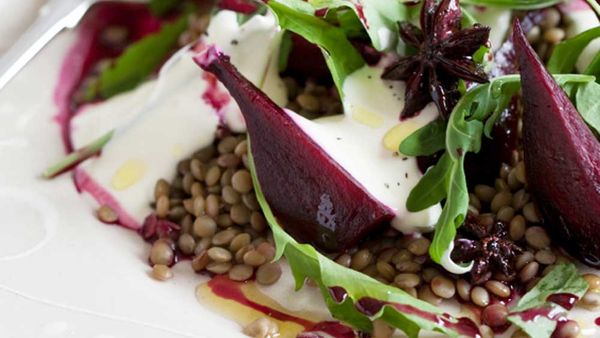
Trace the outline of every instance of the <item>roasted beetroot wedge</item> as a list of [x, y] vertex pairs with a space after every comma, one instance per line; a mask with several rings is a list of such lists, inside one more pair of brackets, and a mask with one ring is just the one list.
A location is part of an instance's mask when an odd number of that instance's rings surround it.
[[354, 244], [367, 234], [393, 218], [393, 211], [376, 200], [295, 123], [293, 118], [239, 73], [226, 56], [214, 47], [210, 47], [205, 53], [196, 57], [195, 61], [205, 70], [214, 74], [227, 88], [240, 107], [246, 122], [257, 176], [266, 199], [282, 226], [298, 240], [315, 244], [323, 249], [331, 251], [344, 249]]
[[544, 215], [545, 225], [556, 237], [558, 243], [564, 245], [566, 249], [589, 265], [600, 266], [600, 144], [565, 93], [547, 71], [528, 43], [518, 22], [515, 22], [513, 36], [520, 66], [524, 106], [523, 127], [523, 143], [527, 176], [531, 191], [537, 200]]

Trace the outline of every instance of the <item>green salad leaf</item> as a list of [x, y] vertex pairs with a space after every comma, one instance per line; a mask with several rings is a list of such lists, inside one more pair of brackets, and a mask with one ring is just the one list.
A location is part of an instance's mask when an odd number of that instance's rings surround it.
[[[298, 243], [280, 226], [262, 193], [253, 162], [250, 150], [248, 158], [257, 198], [272, 231], [276, 246], [276, 260], [285, 256], [291, 268], [298, 290], [304, 285], [308, 278], [317, 283], [332, 315], [336, 318], [350, 324], [356, 328], [368, 332], [372, 331], [372, 320], [381, 319], [390, 325], [403, 331], [411, 338], [417, 338], [420, 329], [440, 332], [448, 336], [457, 337], [460, 333], [443, 324], [444, 322], [456, 323], [457, 319], [445, 315], [441, 309], [411, 296], [402, 290], [382, 283], [360, 272], [341, 266], [320, 253], [311, 245]], [[355, 303], [364, 298], [371, 298], [386, 303], [377, 314], [370, 318], [358, 310]], [[343, 288], [347, 295], [341, 303], [334, 299], [330, 290], [333, 287]], [[426, 316], [416, 314], [410, 311], [402, 311], [394, 306], [404, 307], [408, 309], [415, 309]], [[251, 149], [251, 140], [249, 140], [249, 149]]]
[[361, 56], [352, 45], [341, 28], [335, 26], [329, 23], [325, 20], [314, 15], [314, 8], [308, 3], [301, 0], [270, 0], [267, 4], [276, 15], [280, 26], [284, 29], [291, 31], [300, 35], [310, 42], [317, 45], [323, 50], [327, 64], [332, 74], [333, 79], [341, 94], [342, 85], [346, 77], [358, 69], [362, 67], [365, 63]]
[[491, 7], [496, 7], [507, 8], [517, 10], [530, 10], [544, 8], [549, 7], [555, 5], [564, 1], [565, 0], [462, 0], [461, 3], [467, 5], [467, 4], [471, 5]]
[[109, 67], [100, 74], [99, 81], [95, 94], [105, 99], [134, 88], [149, 77], [169, 55], [177, 45], [178, 38], [184, 32], [187, 27], [187, 15], [184, 15], [174, 22], [163, 24], [161, 30], [145, 37], [136, 42], [127, 48], [122, 55], [118, 57], [113, 66]]
[[600, 85], [596, 82], [590, 82], [585, 84], [580, 85], [575, 95], [576, 106], [578, 111], [589, 126], [595, 131], [596, 135], [600, 135]]
[[525, 294], [511, 311], [508, 320], [528, 334], [532, 338], [546, 338], [551, 336], [557, 325], [556, 321], [543, 316], [537, 316], [532, 320], [524, 320], [519, 314], [527, 310], [544, 308], [553, 310], [553, 312], [560, 312], [562, 308], [555, 304], [548, 301], [549, 297], [556, 294], [569, 294], [574, 296], [580, 298], [584, 295], [588, 288], [588, 284], [582, 277], [574, 264], [562, 264], [554, 267], [551, 272], [540, 280], [535, 287]]
[[584, 72], [584, 74], [591, 75], [596, 77], [596, 81], [599, 82], [600, 80], [600, 53], [599, 52], [594, 58], [588, 66]]
[[578, 59], [582, 52], [591, 42], [597, 38], [600, 38], [600, 27], [594, 27], [556, 45], [547, 64], [548, 71], [552, 73], [563, 74], [572, 72]]
[[[440, 148], [439, 144], [444, 144], [445, 152], [436, 165], [429, 169], [410, 193], [406, 207], [413, 212], [423, 210], [437, 203], [444, 201], [442, 213], [437, 223], [433, 240], [430, 249], [430, 256], [436, 263], [441, 263], [442, 258], [453, 242], [456, 235], [456, 230], [462, 223], [466, 215], [469, 199], [464, 168], [464, 159], [468, 152], [479, 152], [483, 133], [489, 135], [493, 126], [500, 114], [508, 105], [511, 99], [520, 89], [520, 75], [508, 75], [492, 79], [489, 83], [478, 85], [468, 91], [459, 101], [450, 116], [444, 133], [440, 133], [440, 127], [431, 124], [412, 134], [400, 144], [400, 151], [405, 154], [418, 155], [427, 155]], [[585, 75], [566, 74], [564, 75], [555, 75], [555, 79], [563, 86], [594, 81], [594, 77]], [[425, 138], [428, 142], [420, 142]]]
[[365, 1], [337, 0], [307, 0], [317, 9], [326, 9], [330, 10], [342, 7], [346, 7], [351, 8], [362, 23], [368, 34], [374, 47], [378, 50], [390, 50], [394, 45], [399, 33], [397, 22], [408, 20], [408, 12], [407, 8], [402, 1], [394, 0], [375, 0]]
[[580, 298], [584, 295], [588, 288], [588, 284], [579, 272], [574, 264], [562, 264], [555, 267], [544, 277], [538, 282], [536, 286], [524, 295], [519, 301], [515, 307], [511, 309], [511, 312], [520, 312], [544, 306], [548, 301], [548, 297], [555, 294], [570, 294]]

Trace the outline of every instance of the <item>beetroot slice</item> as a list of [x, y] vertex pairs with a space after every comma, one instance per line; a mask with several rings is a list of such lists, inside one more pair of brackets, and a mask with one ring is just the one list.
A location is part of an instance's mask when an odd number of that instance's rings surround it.
[[554, 234], [558, 243], [589, 265], [600, 266], [600, 144], [583, 120], [567, 95], [547, 71], [529, 44], [518, 22], [515, 22], [513, 36], [521, 70], [524, 107], [523, 126], [523, 143], [528, 183], [543, 212], [546, 227]]
[[214, 74], [227, 88], [240, 107], [246, 121], [257, 176], [265, 197], [281, 225], [293, 236], [300, 241], [312, 243], [326, 250], [339, 250], [352, 246], [367, 234], [388, 222], [394, 217], [393, 211], [376, 200], [301, 129], [287, 113], [239, 73], [226, 56], [214, 47], [209, 47], [205, 53], [195, 57], [195, 61], [205, 70]]

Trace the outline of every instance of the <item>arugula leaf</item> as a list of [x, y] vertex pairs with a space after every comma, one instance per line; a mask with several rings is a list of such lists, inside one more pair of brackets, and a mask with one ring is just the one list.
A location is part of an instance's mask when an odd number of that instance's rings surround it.
[[145, 37], [128, 47], [122, 55], [118, 57], [114, 65], [103, 71], [100, 75], [96, 94], [98, 94], [105, 99], [134, 88], [154, 72], [157, 68], [168, 56], [176, 46], [179, 36], [184, 32], [187, 27], [187, 15], [184, 15], [173, 23], [164, 24], [160, 31], [149, 35]]
[[347, 7], [352, 9], [356, 14], [368, 33], [374, 47], [378, 50], [390, 50], [395, 44], [395, 40], [399, 34], [397, 22], [408, 20], [408, 14], [406, 6], [400, 1], [380, 0], [361, 1], [341, 0], [308, 0], [316, 9], [333, 9], [341, 7]]
[[596, 135], [600, 135], [600, 85], [596, 82], [590, 82], [579, 86], [576, 94], [576, 103], [577, 109], [580, 114], [588, 125], [595, 131]]
[[327, 64], [332, 74], [333, 79], [342, 96], [341, 89], [345, 78], [356, 70], [362, 67], [365, 63], [361, 56], [352, 45], [347, 38], [343, 30], [330, 24], [321, 18], [314, 16], [314, 8], [309, 4], [301, 0], [271, 0], [267, 4], [278, 18], [279, 24], [283, 29], [289, 30], [300, 35], [310, 42], [317, 45], [323, 49]]
[[595, 39], [600, 37], [600, 27], [595, 27], [579, 34], [571, 38], [556, 45], [547, 64], [547, 69], [552, 73], [568, 73], [572, 72], [579, 57], [583, 50]]
[[467, 4], [479, 6], [500, 7], [504, 8], [508, 8], [518, 10], [527, 10], [538, 9], [548, 7], [562, 2], [565, 0], [462, 0], [461, 3], [466, 5]]
[[444, 137], [446, 128], [446, 121], [440, 120], [436, 120], [419, 129], [412, 134], [400, 144], [399, 152], [407, 156], [427, 156], [435, 154], [435, 153], [444, 149], [445, 145]]
[[562, 264], [555, 267], [543, 278], [539, 281], [535, 287], [528, 292], [520, 299], [515, 308], [511, 309], [511, 312], [520, 312], [540, 307], [544, 305], [548, 302], [548, 297], [555, 294], [570, 294], [580, 298], [584, 295], [588, 288], [588, 284], [582, 277], [574, 264]]
[[[276, 246], [276, 260], [285, 255], [290, 266], [298, 289], [303, 286], [308, 277], [317, 283], [330, 311], [334, 317], [346, 322], [363, 331], [372, 331], [372, 320], [381, 319], [390, 325], [403, 331], [411, 338], [417, 338], [420, 329], [440, 332], [451, 337], [457, 337], [460, 333], [444, 325], [445, 322], [456, 323], [456, 319], [445, 315], [442, 310], [430, 304], [415, 298], [400, 289], [384, 284], [360, 272], [342, 266], [316, 251], [311, 245], [298, 243], [291, 236], [286, 233], [278, 223], [262, 193], [260, 184], [257, 178], [251, 151], [251, 140], [249, 140], [249, 165], [253, 180], [257, 199], [272, 230]], [[354, 303], [367, 297], [386, 303], [379, 312], [369, 317], [358, 310]], [[330, 290], [333, 286], [344, 289], [347, 295], [341, 303], [337, 302], [333, 297]], [[394, 305], [414, 309], [427, 316], [419, 315], [409, 311], [400, 311]]]
[[[444, 142], [446, 151], [441, 160], [432, 168], [428, 170], [424, 176], [417, 184], [410, 193], [407, 201], [407, 208], [412, 211], [423, 210], [435, 203], [445, 199], [442, 213], [436, 225], [436, 229], [430, 249], [430, 257], [440, 265], [444, 254], [454, 240], [457, 228], [463, 223], [468, 207], [468, 192], [464, 169], [464, 158], [468, 152], [479, 152], [481, 145], [481, 138], [484, 133], [489, 134], [501, 111], [507, 107], [511, 98], [520, 90], [520, 75], [509, 75], [492, 79], [489, 83], [478, 85], [467, 92], [460, 100], [450, 115], [446, 129], [445, 135], [437, 131], [433, 134], [431, 125], [425, 126], [426, 130], [418, 130], [402, 142], [400, 149], [406, 149], [413, 155], [424, 155], [429, 154], [433, 148], [431, 144], [438, 145]], [[564, 75], [555, 75], [555, 79], [563, 86], [573, 83], [585, 83], [595, 80], [592, 76], [569, 74]], [[427, 132], [433, 138], [421, 147], [417, 145]]]
[[533, 289], [532, 289], [521, 298], [516, 306], [512, 309], [508, 320], [528, 334], [531, 338], [547, 338], [551, 336], [557, 325], [556, 321], [544, 316], [537, 316], [532, 320], [524, 320], [519, 314], [523, 312], [532, 309], [545, 308], [555, 314], [565, 311], [561, 307], [554, 303], [550, 303], [548, 299], [551, 295], [560, 294], [569, 294], [574, 296], [580, 298], [584, 295], [588, 288], [588, 284], [582, 277], [574, 264], [562, 264], [554, 267], [549, 274], [542, 278]]

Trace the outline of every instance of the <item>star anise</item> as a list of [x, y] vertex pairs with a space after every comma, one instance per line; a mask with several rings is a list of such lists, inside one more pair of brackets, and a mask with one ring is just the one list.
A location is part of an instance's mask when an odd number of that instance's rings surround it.
[[410, 56], [402, 57], [388, 67], [383, 73], [382, 78], [390, 80], [401, 80], [406, 81], [405, 105], [400, 118], [412, 117], [432, 101], [436, 104], [442, 116], [447, 118], [460, 97], [458, 89], [458, 79], [480, 83], [487, 82], [487, 77], [481, 66], [473, 60], [472, 55], [483, 45], [488, 41], [490, 28], [479, 25], [475, 25], [469, 28], [461, 30], [461, 12], [459, 0], [443, 0], [436, 6], [436, 0], [424, 0], [420, 18], [420, 28], [409, 22], [401, 22], [399, 26], [401, 39], [408, 45], [417, 49], [417, 53]]
[[452, 257], [455, 261], [462, 262], [475, 261], [471, 273], [471, 277], [474, 283], [478, 284], [487, 281], [494, 272], [501, 272], [509, 278], [513, 278], [516, 274], [514, 267], [514, 260], [518, 255], [522, 253], [522, 249], [509, 239], [507, 228], [505, 222], [495, 222], [491, 226], [487, 226], [481, 223], [476, 216], [469, 213], [461, 229], [461, 234], [463, 237], [456, 240], [454, 249], [452, 253]]

